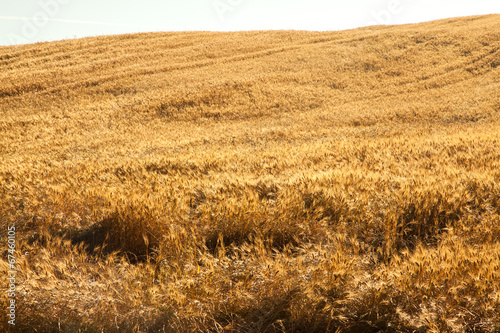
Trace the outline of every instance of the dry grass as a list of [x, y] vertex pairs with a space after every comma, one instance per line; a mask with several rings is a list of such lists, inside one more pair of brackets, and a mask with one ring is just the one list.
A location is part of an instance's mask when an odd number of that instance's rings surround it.
[[[0, 48], [0, 209], [2, 244], [6, 244], [8, 225], [16, 224], [18, 257], [18, 303], [16, 331], [24, 332], [336, 332], [495, 332], [500, 330], [500, 21], [499, 15], [444, 20], [416, 25], [365, 28], [341, 32], [315, 32], [157, 33], [95, 38]], [[0, 282], [6, 288], [7, 257], [2, 249]], [[9, 330], [5, 318], [0, 327]]]

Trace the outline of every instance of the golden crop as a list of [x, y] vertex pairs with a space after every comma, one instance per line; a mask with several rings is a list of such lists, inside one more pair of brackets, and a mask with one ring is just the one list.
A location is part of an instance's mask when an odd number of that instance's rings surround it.
[[[2, 318], [1, 330], [51, 332], [377, 332], [500, 332], [500, 15], [489, 15], [390, 27], [380, 26], [337, 32], [269, 31], [220, 33], [208, 32], [156, 33], [91, 38], [0, 48], [0, 215], [2, 250], [0, 277], [2, 292], [7, 289], [7, 226], [16, 225], [18, 271], [16, 324], [15, 330]], [[7, 298], [2, 296], [0, 307], [7, 308]]]

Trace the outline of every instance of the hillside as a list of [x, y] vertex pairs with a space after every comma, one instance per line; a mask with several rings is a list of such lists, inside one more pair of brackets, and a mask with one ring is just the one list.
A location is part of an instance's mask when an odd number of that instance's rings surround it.
[[[500, 328], [500, 15], [489, 15], [398, 26], [377, 26], [337, 32], [278, 31], [153, 33], [89, 38], [0, 48], [0, 204], [2, 293], [9, 290], [8, 227], [16, 226], [16, 327], [0, 321], [0, 329], [24, 332], [167, 332], [414, 332], [499, 332]], [[9, 298], [1, 298], [1, 306], [7, 309]]]

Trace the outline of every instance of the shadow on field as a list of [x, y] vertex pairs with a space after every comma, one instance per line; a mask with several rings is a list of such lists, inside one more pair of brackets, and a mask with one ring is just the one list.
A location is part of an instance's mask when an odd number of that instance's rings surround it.
[[102, 256], [116, 252], [127, 257], [131, 263], [143, 262], [147, 260], [151, 251], [158, 246], [158, 241], [150, 236], [153, 228], [149, 223], [153, 220], [147, 211], [142, 214], [125, 214], [133, 210], [131, 207], [120, 211], [116, 211], [109, 216], [69, 238], [74, 245], [83, 243], [84, 247], [89, 254]]

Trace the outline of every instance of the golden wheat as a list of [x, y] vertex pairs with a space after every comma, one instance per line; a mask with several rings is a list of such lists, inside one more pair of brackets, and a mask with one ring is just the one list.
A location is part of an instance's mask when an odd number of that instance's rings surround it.
[[[7, 226], [17, 226], [17, 316], [15, 330], [2, 320], [0, 328], [13, 331], [116, 332], [312, 332], [421, 331], [494, 332], [500, 330], [500, 122], [500, 17], [491, 15], [392, 27], [372, 27], [340, 32], [306, 32], [274, 31], [221, 33], [198, 32], [142, 34], [93, 38], [0, 48], [0, 208], [2, 244], [7, 244]], [[2, 288], [7, 290], [7, 246], [0, 261]], [[6, 308], [8, 299], [1, 297], [1, 306]]]

